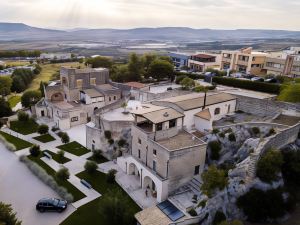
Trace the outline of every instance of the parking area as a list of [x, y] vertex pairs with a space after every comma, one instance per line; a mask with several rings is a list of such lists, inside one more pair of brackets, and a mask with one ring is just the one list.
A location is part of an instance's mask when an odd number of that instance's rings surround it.
[[11, 204], [13, 208], [17, 213], [17, 217], [22, 221], [22, 225], [58, 225], [66, 218], [74, 212], [75, 208], [69, 205], [67, 210], [62, 213], [50, 212], [44, 213], [40, 213], [35, 210], [36, 202], [40, 199], [46, 197], [54, 197], [59, 198], [57, 194], [50, 188], [43, 183], [34, 175], [33, 175], [25, 165], [19, 161], [18, 157], [14, 154], [5, 149], [4, 145], [0, 143], [0, 201]]

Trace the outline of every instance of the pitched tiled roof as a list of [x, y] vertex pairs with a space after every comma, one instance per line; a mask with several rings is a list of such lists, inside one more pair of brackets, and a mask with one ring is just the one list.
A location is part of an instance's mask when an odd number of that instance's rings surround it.
[[205, 109], [205, 110], [199, 112], [194, 115], [197, 117], [199, 117], [203, 119], [208, 120], [210, 121], [211, 119], [211, 115], [209, 109]]

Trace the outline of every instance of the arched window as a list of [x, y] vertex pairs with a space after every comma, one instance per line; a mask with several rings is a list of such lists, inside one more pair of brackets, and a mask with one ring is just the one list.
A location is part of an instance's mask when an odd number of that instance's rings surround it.
[[216, 115], [220, 114], [220, 108], [216, 108], [214, 111], [214, 115]]

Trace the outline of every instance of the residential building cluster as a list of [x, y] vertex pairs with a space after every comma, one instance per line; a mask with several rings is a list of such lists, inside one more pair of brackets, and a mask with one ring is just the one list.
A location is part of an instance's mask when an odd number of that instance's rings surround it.
[[187, 68], [191, 71], [196, 72], [205, 72], [206, 69], [211, 68], [227, 71], [234, 71], [240, 73], [249, 74], [259, 76], [263, 76], [268, 74], [279, 75], [294, 77], [300, 77], [300, 47], [292, 47], [279, 51], [273, 52], [253, 51], [252, 47], [249, 47], [238, 50], [231, 51], [227, 50], [222, 51], [219, 53], [203, 53], [191, 54], [175, 52], [168, 53], [172, 59], [175, 67], [179, 69], [182, 68]]

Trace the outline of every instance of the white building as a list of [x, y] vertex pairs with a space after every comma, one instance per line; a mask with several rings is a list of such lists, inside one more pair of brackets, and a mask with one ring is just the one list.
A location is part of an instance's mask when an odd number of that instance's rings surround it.
[[43, 53], [40, 55], [40, 59], [56, 60], [61, 60], [70, 59], [72, 58], [72, 54], [70, 53]]

